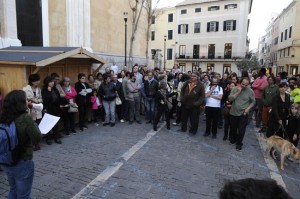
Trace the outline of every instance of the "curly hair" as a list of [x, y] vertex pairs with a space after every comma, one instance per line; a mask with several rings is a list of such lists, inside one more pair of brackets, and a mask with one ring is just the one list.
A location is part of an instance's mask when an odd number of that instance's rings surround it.
[[26, 94], [23, 90], [14, 90], [10, 92], [9, 92], [4, 99], [3, 108], [0, 114], [0, 122], [3, 123], [8, 124], [15, 120], [17, 118], [22, 114], [27, 113], [27, 109]]

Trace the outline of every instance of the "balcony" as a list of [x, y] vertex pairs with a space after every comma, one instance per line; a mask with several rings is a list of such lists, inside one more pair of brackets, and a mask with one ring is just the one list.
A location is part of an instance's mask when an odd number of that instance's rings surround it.
[[201, 55], [196, 55], [192, 53], [180, 54], [177, 53], [175, 56], [176, 58], [176, 60], [189, 60], [198, 59], [196, 60], [203, 59], [201, 60], [205, 59], [210, 60], [210, 59], [217, 60], [234, 60], [246, 58], [246, 56], [241, 56], [241, 54], [237, 54], [228, 55], [224, 55], [224, 53], [217, 53], [213, 54], [213, 53], [208, 54], [208, 53], [205, 55], [199, 54]]

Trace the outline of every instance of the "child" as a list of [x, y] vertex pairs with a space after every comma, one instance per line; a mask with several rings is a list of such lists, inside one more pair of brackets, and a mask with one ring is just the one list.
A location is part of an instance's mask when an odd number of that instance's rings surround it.
[[97, 119], [98, 112], [98, 108], [100, 108], [101, 104], [99, 99], [97, 95], [97, 90], [95, 89], [94, 88], [92, 93], [91, 100], [92, 106], [93, 117], [95, 125], [95, 126], [99, 126]]
[[300, 106], [296, 103], [295, 103], [291, 105], [290, 114], [287, 119], [288, 123], [286, 129], [287, 127], [286, 131], [287, 135], [284, 135], [284, 137], [288, 136], [289, 141], [295, 145], [297, 147], [299, 139], [300, 129], [300, 114], [299, 110]]

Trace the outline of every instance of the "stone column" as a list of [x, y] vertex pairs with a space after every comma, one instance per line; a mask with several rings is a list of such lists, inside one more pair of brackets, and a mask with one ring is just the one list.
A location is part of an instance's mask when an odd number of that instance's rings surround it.
[[16, 5], [15, 0], [0, 0], [0, 48], [2, 48], [10, 46], [20, 46], [22, 45], [20, 41], [17, 36], [17, 29], [16, 10]]

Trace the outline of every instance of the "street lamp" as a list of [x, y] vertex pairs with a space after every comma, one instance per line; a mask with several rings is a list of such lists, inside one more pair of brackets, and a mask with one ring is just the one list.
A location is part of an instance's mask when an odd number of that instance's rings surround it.
[[124, 12], [123, 14], [125, 25], [125, 66], [127, 66], [128, 68], [127, 63], [127, 26], [128, 12]]
[[166, 69], [166, 40], [167, 36], [165, 34], [164, 36], [164, 72]]

